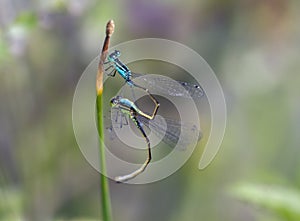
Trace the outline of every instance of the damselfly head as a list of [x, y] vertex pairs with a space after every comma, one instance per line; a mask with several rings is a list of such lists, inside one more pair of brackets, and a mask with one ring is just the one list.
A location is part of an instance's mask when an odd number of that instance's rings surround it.
[[114, 52], [117, 58], [118, 57], [121, 55], [121, 54], [119, 50], [115, 50]]
[[116, 50], [112, 52], [108, 57], [109, 60], [112, 61], [113, 61], [120, 56], [121, 52], [120, 54], [120, 51]]
[[111, 106], [113, 106], [113, 107], [119, 104], [120, 98], [120, 96], [115, 96], [117, 97], [113, 97], [110, 102]]

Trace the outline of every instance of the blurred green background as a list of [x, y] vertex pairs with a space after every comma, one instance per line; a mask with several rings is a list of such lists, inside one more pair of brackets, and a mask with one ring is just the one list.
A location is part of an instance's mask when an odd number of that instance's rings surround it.
[[105, 24], [110, 19], [115, 19], [116, 31], [112, 39], [111, 45], [134, 39], [148, 37], [165, 38], [182, 43], [198, 52], [213, 68], [224, 90], [228, 111], [227, 128], [223, 143], [217, 156], [209, 167], [202, 171], [197, 168], [202, 149], [198, 147], [190, 160], [176, 173], [164, 180], [149, 185], [127, 185], [110, 182], [114, 220], [164, 220], [255, 221], [300, 220], [300, 141], [299, 137], [300, 125], [300, 62], [299, 58], [300, 44], [300, 2], [296, 0], [224, 0], [150, 1], [128, 0], [121, 1], [71, 0], [36, 1], [26, 0], [0, 0], [0, 139], [0, 221], [21, 220], [89, 221], [101, 220], [99, 180], [99, 174], [85, 160], [76, 143], [72, 127], [72, 98], [77, 83], [86, 66], [98, 53], [103, 41]]

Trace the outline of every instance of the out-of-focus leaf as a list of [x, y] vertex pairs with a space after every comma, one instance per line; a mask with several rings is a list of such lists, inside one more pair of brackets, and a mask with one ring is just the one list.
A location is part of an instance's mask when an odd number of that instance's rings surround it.
[[19, 15], [16, 19], [15, 21], [15, 25], [17, 25], [24, 26], [24, 27], [29, 29], [32, 28], [36, 27], [37, 23], [38, 23], [38, 19], [36, 14], [32, 12], [24, 12], [20, 14]]
[[[1, 35], [2, 34], [0, 30], [0, 63], [1, 63], [7, 60], [8, 56], [9, 56], [7, 43], [4, 40]], [[0, 66], [1, 68], [1, 64]]]
[[0, 189], [0, 220], [5, 217], [6, 218], [8, 218], [4, 220], [16, 220], [16, 217], [19, 217], [21, 213], [22, 205], [22, 197], [20, 191], [19, 191], [15, 189], [11, 189], [3, 188], [5, 189]]
[[58, 11], [62, 11], [66, 10], [67, 6], [67, 4], [68, 4], [66, 0], [56, 0], [52, 2], [53, 6], [52, 4], [53, 9], [56, 9]]
[[74, 219], [59, 219], [55, 221], [99, 221], [99, 219], [95, 219], [85, 218], [78, 218]]
[[300, 220], [300, 191], [295, 189], [285, 187], [268, 185], [250, 184], [239, 184], [234, 186], [230, 191], [233, 196], [241, 200], [255, 205], [261, 207], [268, 209], [275, 213], [284, 217], [289, 220]]

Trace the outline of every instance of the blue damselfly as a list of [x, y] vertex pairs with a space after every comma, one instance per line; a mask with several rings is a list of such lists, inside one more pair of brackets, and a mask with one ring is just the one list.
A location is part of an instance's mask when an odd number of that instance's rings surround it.
[[[151, 90], [151, 93], [166, 94], [171, 96], [187, 98], [191, 98], [195, 99], [200, 98], [204, 95], [204, 92], [200, 85], [180, 81], [176, 81], [161, 77], [158, 75], [155, 77], [150, 79], [142, 76], [147, 76], [146, 74], [136, 73], [132, 72], [119, 58], [121, 54], [119, 50], [115, 50], [108, 56], [106, 64], [110, 64], [104, 71], [112, 70], [107, 75], [114, 77], [118, 73], [125, 81], [128, 85], [136, 87], [145, 90], [148, 94]], [[146, 86], [147, 87], [142, 87], [135, 83], [133, 79], [139, 77]]]

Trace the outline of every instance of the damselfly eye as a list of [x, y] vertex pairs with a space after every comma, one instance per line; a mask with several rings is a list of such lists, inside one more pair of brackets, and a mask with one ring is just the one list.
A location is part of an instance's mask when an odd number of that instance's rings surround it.
[[112, 106], [116, 106], [119, 102], [119, 97], [118, 96], [113, 98], [112, 98], [110, 102]]
[[115, 105], [116, 103], [115, 98], [114, 98], [112, 99], [111, 99], [110, 103], [111, 105]]

